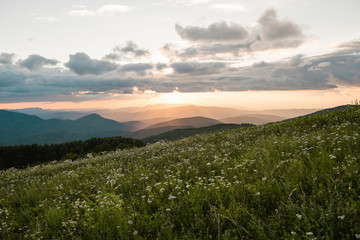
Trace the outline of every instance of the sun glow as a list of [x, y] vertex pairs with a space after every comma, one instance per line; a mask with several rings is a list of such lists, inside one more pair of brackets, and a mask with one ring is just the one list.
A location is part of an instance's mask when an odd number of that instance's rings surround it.
[[161, 100], [165, 103], [170, 104], [178, 104], [183, 103], [183, 97], [181, 93], [176, 90], [172, 91], [174, 92], [168, 93], [162, 93], [160, 96]]

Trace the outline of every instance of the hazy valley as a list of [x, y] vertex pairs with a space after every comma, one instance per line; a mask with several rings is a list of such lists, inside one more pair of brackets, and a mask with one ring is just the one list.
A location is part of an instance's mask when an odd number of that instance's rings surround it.
[[141, 139], [160, 134], [177, 129], [206, 127], [218, 124], [240, 124], [247, 123], [256, 125], [279, 121], [294, 117], [311, 113], [316, 111], [316, 109], [296, 109], [253, 111], [241, 110], [230, 108], [210, 107], [196, 106], [192, 105], [186, 106], [174, 106], [162, 104], [164, 105], [147, 106], [143, 108], [128, 108], [111, 111], [102, 110], [87, 112], [46, 110], [37, 108], [7, 111], [5, 110], [0, 111], [0, 145], [37, 144], [45, 144], [60, 143], [78, 140], [85, 140], [94, 137], [102, 137], [119, 136], [130, 137]]

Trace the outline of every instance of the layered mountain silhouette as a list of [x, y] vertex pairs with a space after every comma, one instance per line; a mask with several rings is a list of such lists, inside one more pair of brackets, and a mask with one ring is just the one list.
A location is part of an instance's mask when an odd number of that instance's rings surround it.
[[172, 120], [151, 125], [144, 129], [137, 131], [132, 134], [132, 138], [133, 137], [141, 139], [146, 138], [150, 136], [156, 135], [170, 131], [175, 129], [192, 128], [197, 128], [211, 126], [213, 125], [222, 123], [222, 122], [214, 119], [202, 117], [190, 117], [188, 118], [183, 118]]
[[[207, 128], [205, 131], [229, 127], [221, 124], [264, 124], [270, 122], [274, 122], [301, 115], [311, 114], [316, 111], [313, 109], [295, 109], [256, 111], [241, 110], [232, 108], [209, 107], [189, 105], [185, 106], [171, 105], [152, 105], [147, 107], [124, 108], [117, 111], [102, 110], [96, 111], [99, 114], [93, 113], [89, 114], [85, 112], [48, 110], [37, 108], [14, 110], [0, 110], [0, 145], [39, 144], [45, 144], [60, 143], [78, 140], [85, 140], [94, 137], [100, 137], [121, 136], [142, 139], [161, 134], [171, 131], [167, 136], [177, 134], [186, 135], [204, 130], [200, 130], [180, 131], [173, 131], [177, 129], [191, 129], [202, 128], [217, 125], [219, 127]], [[46, 119], [53, 115], [56, 118]], [[31, 113], [35, 115], [28, 115]]]
[[127, 125], [108, 119], [103, 118], [97, 114], [93, 114], [74, 120], [67, 120], [53, 119], [45, 120], [36, 116], [13, 112], [0, 110], [0, 145], [14, 145], [18, 144], [45, 143], [59, 143], [68, 141], [81, 140], [91, 137], [117, 136], [126, 134]]
[[[157, 120], [148, 120], [144, 123], [139, 121], [134, 121], [121, 123], [113, 120], [104, 118], [97, 114], [90, 114], [76, 120], [71, 120], [51, 119], [45, 120], [39, 117], [10, 111], [0, 110], [0, 145], [40, 144], [45, 144], [60, 143], [78, 140], [85, 140], [94, 137], [98, 137], [121, 136], [139, 138], [139, 139], [163, 133], [172, 130], [182, 128], [192, 128], [210, 126], [221, 122], [217, 120], [203, 117], [195, 117], [172, 120], [154, 124], [153, 123], [164, 119], [159, 117]], [[143, 124], [151, 126], [137, 131], [132, 131]]]

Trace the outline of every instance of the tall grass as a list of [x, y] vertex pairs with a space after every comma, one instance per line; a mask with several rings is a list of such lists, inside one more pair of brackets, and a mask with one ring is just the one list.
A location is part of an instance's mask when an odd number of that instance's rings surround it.
[[120, 150], [95, 157], [90, 155], [83, 159], [50, 163], [22, 170], [12, 169], [0, 172], [0, 239], [360, 239], [360, 190], [359, 185], [360, 173], [360, 108], [351, 109], [284, 122], [196, 136], [174, 142], [155, 143], [140, 149]]

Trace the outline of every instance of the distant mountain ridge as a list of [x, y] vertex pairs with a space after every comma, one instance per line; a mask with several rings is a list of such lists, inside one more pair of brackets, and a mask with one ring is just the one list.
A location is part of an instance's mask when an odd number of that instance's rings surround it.
[[[35, 143], [40, 144], [45, 144], [60, 143], [78, 140], [85, 140], [94, 137], [105, 137], [116, 136], [133, 137], [139, 139], [163, 133], [174, 129], [189, 128], [209, 126], [221, 123], [220, 121], [213, 119], [202, 117], [196, 117], [177, 119], [153, 124], [146, 128], [135, 131], [130, 131], [137, 125], [142, 123], [137, 121], [121, 123], [114, 120], [104, 118], [97, 114], [90, 114], [75, 120], [50, 119], [46, 120], [39, 117], [11, 111], [0, 110], [0, 145], [8, 145], [31, 144]], [[152, 121], [148, 121], [150, 124]]]
[[[229, 108], [196, 106], [192, 105], [167, 107], [167, 105], [161, 105], [159, 109], [155, 106], [144, 107], [129, 109], [133, 112], [113, 112], [99, 111], [99, 114], [91, 113], [74, 120], [64, 120], [59, 118], [67, 118], [60, 115], [58, 119], [43, 119], [40, 117], [17, 112], [17, 111], [0, 110], [0, 145], [32, 144], [33, 143], [43, 144], [60, 143], [78, 140], [85, 140], [94, 137], [100, 137], [121, 136], [142, 139], [161, 134], [178, 129], [206, 127], [224, 123], [233, 123], [240, 124], [244, 123], [257, 124], [262, 124], [270, 122], [283, 121], [286, 116], [297, 116], [296, 114], [300, 112], [308, 114], [317, 114], [330, 109], [325, 109], [317, 112], [312, 109], [300, 109], [270, 110], [261, 111], [262, 115], [257, 111], [252, 111]], [[75, 112], [45, 110], [38, 108], [22, 110], [32, 112], [39, 114], [48, 113], [80, 114]], [[116, 120], [106, 118], [106, 116], [116, 118]], [[342, 108], [339, 106], [332, 109]], [[127, 121], [118, 122], [122, 119]]]
[[[100, 135], [104, 135], [105, 132], [116, 132], [125, 135], [127, 134], [126, 125], [112, 120], [103, 118], [95, 113], [76, 120], [67, 120], [53, 119], [45, 120], [36, 116], [2, 110], [0, 110], [0, 145], [13, 145], [19, 142], [22, 144], [27, 144], [36, 143], [35, 139], [41, 135], [46, 136], [51, 136], [52, 139], [56, 139], [56, 142], [59, 143], [68, 141], [79, 140], [79, 136], [90, 137], [97, 137]], [[49, 143], [55, 142], [49, 139]]]
[[9, 110], [9, 111], [27, 114], [30, 115], [34, 115], [46, 120], [51, 119], [73, 120], [83, 117], [91, 113], [92, 112], [74, 111], [68, 111], [54, 110], [50, 110], [39, 108], [27, 108], [23, 109]]

